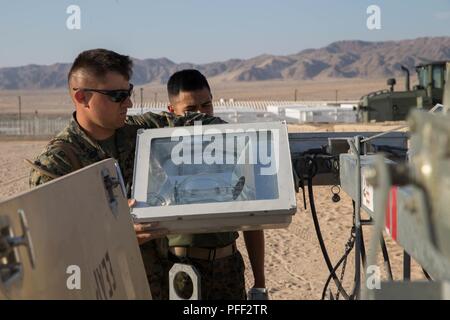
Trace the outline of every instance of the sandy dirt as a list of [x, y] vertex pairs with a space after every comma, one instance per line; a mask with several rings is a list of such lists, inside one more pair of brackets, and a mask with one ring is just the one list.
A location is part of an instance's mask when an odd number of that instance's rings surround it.
[[[267, 286], [272, 299], [320, 299], [328, 273], [314, 230], [310, 211], [303, 209], [302, 195], [298, 194], [298, 210], [289, 228], [276, 230], [266, 230], [266, 254], [265, 265]], [[350, 198], [341, 192], [341, 201], [337, 203], [332, 203], [330, 187], [315, 187], [316, 205], [325, 241], [333, 263], [337, 261], [344, 251], [345, 245], [349, 236], [352, 223], [352, 203]], [[44, 147], [47, 141], [0, 141], [0, 201], [28, 189], [28, 175], [29, 169], [23, 161], [24, 158], [33, 159]], [[388, 246], [393, 265], [395, 279], [401, 279], [402, 273], [402, 251], [400, 247], [388, 239]], [[339, 130], [352, 131], [361, 130], [360, 126], [348, 126], [323, 125], [319, 126], [299, 126], [291, 127], [289, 131], [320, 131]], [[242, 235], [237, 241], [246, 262], [246, 282], [248, 287], [252, 286], [253, 278]], [[350, 290], [353, 278], [354, 256], [350, 255], [345, 280], [346, 288]], [[387, 130], [400, 124], [395, 124], [370, 126], [364, 131]], [[412, 274], [414, 279], [423, 278], [420, 268], [414, 264]], [[365, 227], [366, 245], [370, 236], [370, 227]], [[382, 272], [384, 278], [386, 273]]]

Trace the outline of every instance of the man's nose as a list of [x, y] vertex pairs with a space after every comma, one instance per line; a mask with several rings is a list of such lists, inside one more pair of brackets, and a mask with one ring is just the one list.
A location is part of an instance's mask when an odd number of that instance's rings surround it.
[[130, 96], [123, 102], [122, 106], [126, 107], [127, 108], [131, 108], [133, 105], [133, 103]]

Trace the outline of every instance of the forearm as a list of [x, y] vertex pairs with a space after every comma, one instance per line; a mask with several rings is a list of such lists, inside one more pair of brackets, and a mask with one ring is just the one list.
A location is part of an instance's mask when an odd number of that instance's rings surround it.
[[265, 247], [264, 232], [261, 230], [254, 231], [243, 231], [246, 246], [254, 277], [255, 280], [254, 287], [259, 288], [265, 288], [265, 276], [264, 265]]

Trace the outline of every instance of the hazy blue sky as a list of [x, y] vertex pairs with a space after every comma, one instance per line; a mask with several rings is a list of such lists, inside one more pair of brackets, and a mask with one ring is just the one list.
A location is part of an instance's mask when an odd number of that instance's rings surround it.
[[[337, 40], [357, 39], [373, 41], [412, 38], [423, 36], [450, 36], [450, 0], [313, 0], [220, 0], [94, 0], [44, 0], [40, 1], [2, 0], [0, 14], [0, 67], [21, 65], [30, 63], [49, 64], [56, 62], [71, 62], [79, 51], [91, 48], [104, 47], [139, 58], [151, 58], [166, 57], [176, 62], [187, 62], [202, 63], [237, 58], [247, 58], [266, 53], [281, 55], [295, 53], [303, 49], [321, 47]], [[366, 9], [371, 3], [381, 7], [382, 30], [369, 31], [366, 25], [367, 16]], [[66, 26], [66, 21], [69, 16], [66, 12], [67, 7], [73, 4], [81, 7], [81, 30], [69, 30]]]

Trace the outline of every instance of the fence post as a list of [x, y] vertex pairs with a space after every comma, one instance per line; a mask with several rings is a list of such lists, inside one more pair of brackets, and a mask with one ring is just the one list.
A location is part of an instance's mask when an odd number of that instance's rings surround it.
[[141, 116], [143, 113], [143, 88], [140, 88], [140, 98], [141, 112]]
[[18, 96], [18, 107], [19, 111], [18, 115], [19, 125], [19, 135], [21, 135], [21, 96]]

